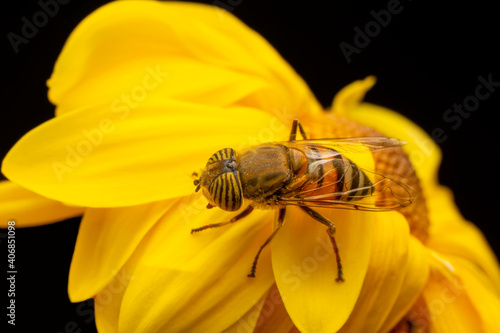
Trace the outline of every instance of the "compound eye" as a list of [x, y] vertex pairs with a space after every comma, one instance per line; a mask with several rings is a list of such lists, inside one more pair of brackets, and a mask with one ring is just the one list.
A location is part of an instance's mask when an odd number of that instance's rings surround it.
[[211, 156], [208, 161], [206, 165], [207, 166], [218, 161], [229, 160], [234, 159], [235, 151], [231, 148], [226, 148], [221, 150], [220, 150]]
[[224, 210], [229, 211], [236, 211], [241, 207], [243, 199], [240, 180], [239, 179], [239, 172], [228, 172], [218, 176], [218, 177], [213, 180], [208, 189], [213, 202], [219, 207]]

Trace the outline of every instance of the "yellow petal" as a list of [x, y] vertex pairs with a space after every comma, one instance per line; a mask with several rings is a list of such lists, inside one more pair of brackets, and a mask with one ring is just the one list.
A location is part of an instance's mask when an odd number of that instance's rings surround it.
[[106, 287], [99, 291], [94, 298], [94, 312], [97, 331], [101, 333], [116, 333], [120, 332], [119, 326], [119, 317], [121, 309], [122, 299], [125, 291], [129, 283], [133, 278], [123, 266], [113, 277]]
[[125, 1], [111, 3], [102, 7], [87, 17], [73, 32], [65, 45], [57, 62], [52, 76], [48, 83], [50, 100], [57, 105], [59, 114], [87, 105], [97, 103], [136, 103], [147, 97], [163, 96], [181, 100], [220, 106], [235, 104], [252, 106], [270, 112], [286, 110], [287, 115], [299, 112], [320, 112], [321, 108], [304, 82], [270, 45], [260, 36], [232, 15], [222, 11], [219, 7], [171, 2], [142, 2]]
[[364, 79], [355, 81], [348, 85], [342, 89], [336, 94], [332, 104], [332, 109], [336, 115], [345, 117], [349, 117], [351, 111], [358, 107], [365, 95], [373, 86], [376, 82], [376, 78], [373, 76], [369, 76]]
[[263, 306], [266, 300], [267, 295], [263, 295], [259, 301], [251, 308], [237, 321], [231, 326], [224, 330], [224, 333], [229, 333], [250, 332], [255, 332], [254, 329], [256, 326]]
[[414, 123], [400, 114], [385, 108], [371, 104], [363, 103], [349, 114], [349, 118], [365, 125], [370, 126], [386, 136], [394, 137], [407, 142], [403, 148], [408, 155], [413, 166], [425, 190], [431, 184], [437, 184], [437, 172], [441, 159], [441, 152], [439, 147], [434, 143], [433, 139]]
[[[336, 282], [337, 274], [337, 265], [331, 242], [326, 231], [327, 227], [318, 222], [297, 207], [289, 207], [283, 228], [277, 235], [272, 245], [273, 267], [278, 288], [282, 296], [287, 310], [294, 324], [299, 331], [324, 332], [337, 331], [347, 320], [358, 298], [368, 266], [374, 225], [374, 213], [358, 211], [354, 212], [340, 209], [314, 209], [334, 223], [337, 231], [335, 236], [339, 249], [346, 282]], [[342, 153], [362, 169], [374, 170], [374, 161], [371, 153], [353, 152]]]
[[284, 307], [284, 305], [275, 283], [270, 289], [267, 294], [263, 296], [261, 300], [250, 309], [246, 314], [230, 327], [223, 332], [226, 333], [238, 333], [245, 332], [264, 333], [268, 332], [279, 333], [287, 333], [291, 331], [294, 326]]
[[93, 107], [91, 112], [85, 109], [69, 113], [46, 122], [28, 133], [12, 148], [3, 161], [2, 172], [11, 180], [43, 196], [75, 205], [93, 207], [131, 206], [192, 193], [194, 189], [191, 174], [205, 165], [208, 157], [220, 149], [230, 147], [237, 149], [262, 142], [279, 141], [287, 137], [289, 129], [268, 113], [253, 109], [240, 107], [224, 108], [215, 108], [169, 100], [157, 101], [145, 101], [139, 110], [125, 114], [116, 112], [105, 105]]
[[[430, 232], [434, 234], [438, 239], [440, 235], [439, 232], [445, 228], [463, 226], [466, 224], [454, 202], [453, 192], [449, 188], [442, 186], [434, 186], [432, 192], [429, 193], [433, 199], [428, 201], [427, 206], [428, 204], [430, 219], [432, 220]], [[437, 229], [431, 229], [435, 227]]]
[[20, 186], [15, 183], [7, 181], [0, 181], [0, 221], [8, 221], [12, 220], [16, 223], [15, 227], [29, 227], [47, 224], [64, 220], [70, 218], [82, 215], [85, 209], [81, 207], [71, 207], [59, 202], [43, 197]]
[[276, 285], [273, 285], [263, 303], [259, 318], [256, 323], [254, 333], [264, 333], [268, 332], [285, 333], [290, 332], [294, 327], [293, 323], [290, 318], [284, 306], [284, 304], [278, 289]]
[[333, 332], [338, 330], [346, 321], [353, 309], [360, 292], [367, 269], [370, 254], [374, 223], [374, 214], [366, 212], [357, 212], [329, 209], [317, 209], [318, 212], [335, 223], [337, 231], [335, 236], [339, 249], [345, 278], [345, 282], [336, 282], [337, 272], [336, 261], [331, 242], [327, 235], [325, 226], [314, 220], [298, 208], [288, 208], [286, 221], [272, 243], [273, 267], [277, 284], [290, 317], [299, 331], [310, 332]]
[[450, 258], [453, 262], [456, 272], [463, 284], [462, 288], [456, 290], [456, 297], [460, 297], [460, 293], [466, 293], [476, 309], [481, 320], [481, 326], [478, 325], [478, 329], [480, 326], [484, 332], [500, 332], [500, 324], [498, 321], [498, 313], [500, 310], [500, 293], [495, 289], [499, 285], [494, 286], [483, 271], [480, 268], [469, 262], [460, 258]]
[[409, 244], [408, 255], [405, 276], [396, 301], [392, 306], [392, 308], [380, 330], [380, 332], [389, 332], [398, 322], [412, 307], [426, 284], [429, 274], [429, 265], [427, 259], [428, 254], [427, 251], [420, 241], [411, 236]]
[[[255, 279], [247, 277], [255, 255], [259, 247], [271, 233], [274, 215], [272, 211], [255, 211], [243, 220], [228, 226], [206, 230], [199, 233], [189, 234], [192, 228], [212, 223], [226, 221], [236, 214], [222, 211], [216, 208], [209, 210], [205, 209], [206, 200], [197, 196], [183, 198], [168, 210], [164, 216], [146, 236], [124, 268], [132, 277], [125, 291], [120, 311], [119, 326], [120, 332], [168, 331], [177, 332], [220, 332], [234, 324], [264, 296], [274, 282], [270, 260], [270, 248], [264, 251], [260, 259]], [[189, 218], [185, 220], [185, 209], [192, 209]]]
[[465, 292], [463, 283], [459, 280], [449, 280], [440, 273], [436, 271], [432, 271], [428, 283], [424, 289], [423, 294], [430, 317], [431, 322], [432, 332], [481, 332], [481, 322], [475, 307]]
[[451, 192], [448, 188], [442, 187], [436, 187], [433, 193], [432, 200], [429, 200], [429, 208], [431, 220], [430, 235], [427, 246], [440, 254], [449, 255], [465, 259], [476, 265], [484, 271], [492, 282], [498, 292], [500, 292], [500, 267], [497, 259], [488, 244], [485, 238], [475, 225], [464, 220], [461, 216], [453, 201], [453, 197]]
[[[372, 247], [368, 270], [360, 295], [350, 317], [340, 332], [361, 332], [368, 331], [379, 332], [381, 327], [395, 304], [400, 298], [400, 293], [404, 284], [406, 275], [410, 272], [415, 275], [416, 270], [422, 266], [420, 262], [408, 259], [417, 257], [419, 254], [410, 254], [409, 250], [416, 250], [416, 247], [409, 247], [410, 237], [408, 224], [403, 216], [396, 212], [375, 213], [375, 226], [373, 237]], [[412, 305], [420, 290], [416, 289], [410, 299], [405, 300], [409, 303], [403, 305], [408, 308]], [[404, 313], [395, 319], [396, 324]], [[425, 262], [424, 257], [420, 256], [421, 260]]]
[[381, 330], [380, 332], [400, 333], [426, 333], [431, 332], [431, 327], [430, 317], [424, 297], [420, 295], [405, 315], [400, 318], [402, 319], [393, 326], [389, 328], [385, 331]]
[[70, 270], [68, 286], [69, 296], [72, 302], [78, 302], [93, 297], [108, 284], [132, 254], [144, 236], [160, 218], [168, 208], [174, 204], [174, 200], [168, 200], [139, 206], [114, 208], [87, 209], [81, 223]]
[[408, 142], [403, 148], [408, 155], [413, 166], [422, 183], [424, 190], [432, 185], [437, 184], [437, 172], [441, 159], [441, 151], [430, 136], [413, 122], [401, 115], [384, 107], [367, 103], [362, 103], [362, 100], [367, 91], [372, 87], [375, 82], [374, 77], [370, 76], [363, 80], [355, 81], [341, 90], [335, 97], [333, 104], [333, 111], [360, 124], [373, 128], [387, 137], [392, 137]]

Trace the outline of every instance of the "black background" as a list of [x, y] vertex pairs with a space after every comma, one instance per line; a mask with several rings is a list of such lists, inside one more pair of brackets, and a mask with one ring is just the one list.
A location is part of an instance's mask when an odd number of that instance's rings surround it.
[[[315, 1], [305, 2], [233, 0], [202, 1], [222, 5], [268, 39], [306, 81], [322, 104], [328, 107], [336, 91], [354, 80], [373, 74], [378, 78], [377, 84], [367, 95], [366, 100], [398, 111], [416, 122], [429, 134], [436, 128], [442, 128], [449, 137], [439, 145], [443, 152], [443, 161], [439, 176], [442, 183], [452, 188], [462, 214], [482, 229], [498, 256], [500, 251], [497, 227], [498, 174], [500, 165], [497, 155], [499, 151], [496, 144], [497, 118], [500, 102], [500, 87], [487, 99], [455, 130], [443, 119], [443, 113], [455, 103], [461, 104], [467, 96], [473, 95], [480, 75], [486, 78], [491, 74], [494, 82], [500, 82], [498, 40], [499, 32], [495, 6], [485, 1], [443, 3], [401, 0], [402, 12], [391, 17], [391, 22], [347, 63], [338, 44], [342, 42], [354, 44], [355, 26], [364, 29], [367, 23], [374, 20], [370, 12], [385, 9], [391, 1], [372, 1], [368, 4], [352, 1], [336, 1], [335, 5]], [[47, 100], [45, 80], [49, 77], [58, 54], [72, 29], [88, 14], [107, 1], [71, 1], [58, 7], [58, 11], [27, 43], [19, 45], [19, 52], [15, 52], [7, 37], [9, 31], [20, 35], [24, 16], [29, 20], [42, 8], [37, 2], [24, 0], [2, 5], [2, 74], [0, 128], [0, 158], [27, 131], [52, 117], [54, 108]], [[80, 220], [74, 219], [62, 223], [30, 229], [17, 230], [16, 332], [30, 324], [35, 325], [39, 332], [91, 332], [95, 330], [89, 304], [70, 304], [67, 296], [66, 285], [71, 256]], [[5, 243], [2, 238], [2, 253], [6, 253]], [[6, 296], [6, 286], [0, 294]], [[2, 313], [2, 323], [7, 320]]]

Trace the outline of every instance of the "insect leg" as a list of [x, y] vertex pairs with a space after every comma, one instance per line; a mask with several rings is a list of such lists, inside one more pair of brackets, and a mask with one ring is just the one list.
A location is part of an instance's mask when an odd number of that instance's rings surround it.
[[254, 259], [251, 270], [250, 274], [246, 275], [249, 277], [255, 277], [255, 273], [257, 265], [258, 260], [261, 253], [265, 246], [269, 244], [278, 231], [282, 226], [283, 224], [286, 211], [286, 208], [280, 208], [279, 211], [277, 227], [264, 243], [261, 246]]
[[326, 218], [317, 212], [310, 208], [306, 206], [300, 206], [300, 208], [317, 221], [327, 226], [327, 233], [330, 239], [336, 256], [338, 275], [336, 279], [337, 282], [344, 282], [340, 256], [337, 244], [334, 236], [336, 229], [334, 224]]
[[292, 127], [290, 136], [289, 141], [294, 142], [296, 139], [297, 127], [299, 127], [299, 130], [304, 140], [307, 140], [307, 138], [304, 130], [301, 124], [298, 119], [294, 119], [293, 124], [292, 122]]
[[191, 234], [204, 230], [211, 228], [214, 228], [223, 226], [232, 223], [236, 222], [240, 220], [250, 214], [253, 210], [253, 206], [249, 205], [246, 209], [239, 214], [230, 219], [229, 221], [225, 222], [218, 223], [206, 225], [198, 228], [195, 228], [191, 230]]

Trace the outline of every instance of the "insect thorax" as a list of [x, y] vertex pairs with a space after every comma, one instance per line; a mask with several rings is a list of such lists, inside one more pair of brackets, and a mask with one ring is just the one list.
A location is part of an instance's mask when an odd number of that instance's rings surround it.
[[282, 145], [270, 145], [260, 146], [247, 151], [236, 157], [236, 160], [243, 190], [243, 194], [245, 198], [253, 201], [259, 206], [273, 206], [275, 196], [292, 181], [297, 172], [306, 168], [307, 160], [304, 154], [299, 151]]

